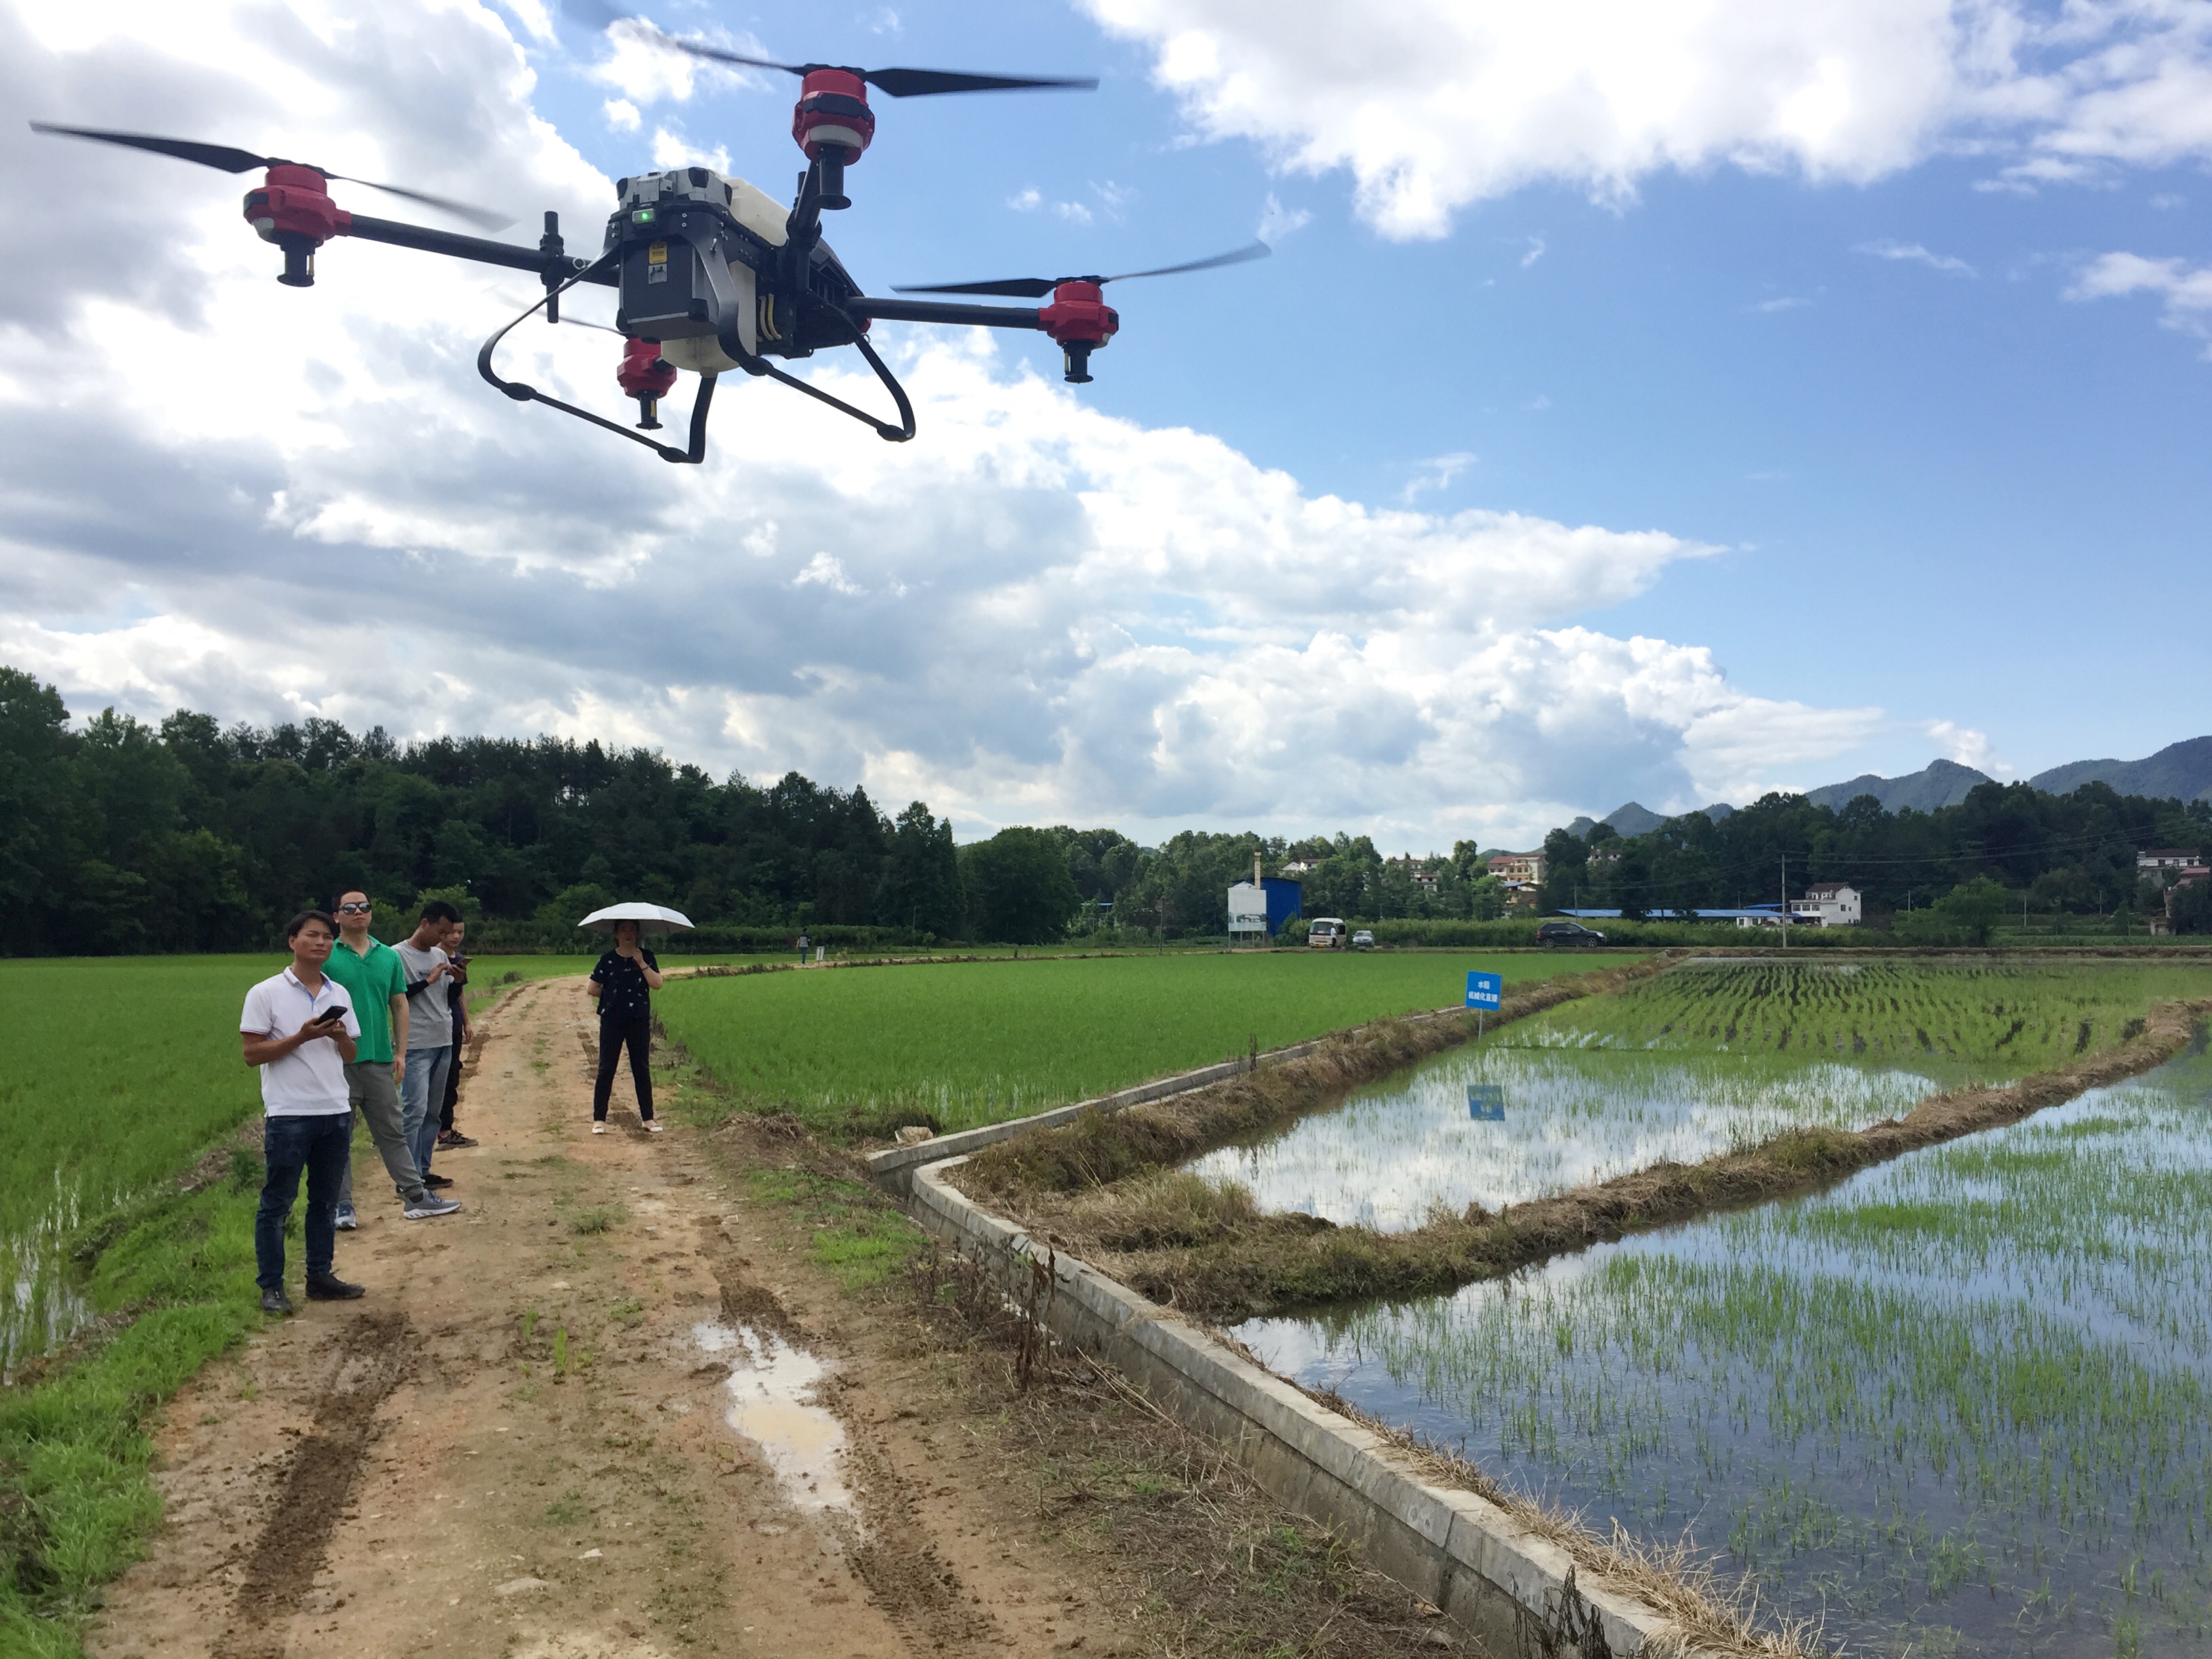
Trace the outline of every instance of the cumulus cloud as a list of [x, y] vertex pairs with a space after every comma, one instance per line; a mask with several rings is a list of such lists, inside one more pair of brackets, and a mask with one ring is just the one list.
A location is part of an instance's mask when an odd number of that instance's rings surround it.
[[1626, 202], [1650, 173], [1729, 167], [1861, 183], [1910, 166], [1940, 149], [1972, 145], [1996, 157], [1999, 181], [2045, 182], [2212, 155], [2212, 8], [2086, 0], [2052, 9], [2007, 0], [1564, 0], [1541, 6], [1494, 0], [1408, 0], [1380, 9], [1355, 0], [1084, 0], [1104, 27], [1152, 48], [1155, 80], [1177, 94], [1198, 135], [1256, 141], [1287, 171], [1351, 173], [1362, 215], [1393, 237], [1440, 236], [1459, 209], [1540, 180], [1565, 182], [1608, 203]]
[[[2146, 293], [2159, 295], [2163, 301], [2161, 321], [2166, 326], [2212, 342], [2212, 265], [2193, 267], [2178, 258], [2149, 258], [2126, 252], [2113, 252], [2100, 256], [2087, 266], [2067, 293], [2068, 299], [2082, 301]], [[2206, 356], [2212, 358], [2212, 346], [2208, 346]]]
[[[719, 398], [708, 465], [678, 469], [571, 421], [492, 395], [473, 370], [478, 341], [537, 296], [527, 277], [342, 241], [326, 251], [313, 291], [276, 289], [270, 251], [217, 210], [234, 187], [0, 130], [5, 179], [87, 179], [74, 245], [144, 246], [145, 260], [86, 259], [58, 290], [51, 273], [0, 272], [0, 658], [58, 681], [79, 708], [110, 701], [150, 716], [182, 703], [256, 720], [319, 714], [411, 735], [487, 729], [652, 744], [715, 768], [860, 782], [893, 804], [921, 795], [972, 833], [1006, 821], [1105, 821], [1145, 834], [1187, 823], [1368, 829], [1401, 844], [1515, 841], [1626, 793], [1660, 806], [1737, 798], [1863, 739], [1881, 716], [1752, 696], [1698, 646], [1599, 632], [1586, 619], [1713, 550], [1658, 528], [1603, 528], [1487, 509], [1437, 514], [1320, 495], [1207, 434], [1103, 416], [995, 339], [880, 330], [914, 395], [923, 438], [887, 447], [787, 391], [733, 376]], [[367, 13], [344, 31], [270, 40], [262, 14], [228, 37], [202, 18], [169, 33], [206, 58], [214, 88], [164, 69], [161, 13], [55, 40], [0, 19], [0, 91], [64, 120], [112, 120], [133, 94], [143, 125], [192, 132], [222, 101], [227, 131], [479, 200], [507, 191], [593, 222], [610, 186], [532, 112], [530, 70], [495, 13], [451, 6]], [[507, 371], [585, 405], [617, 412], [614, 341], [591, 330], [530, 323], [508, 337]], [[824, 358], [809, 371], [842, 397], [874, 404], [873, 382]]]

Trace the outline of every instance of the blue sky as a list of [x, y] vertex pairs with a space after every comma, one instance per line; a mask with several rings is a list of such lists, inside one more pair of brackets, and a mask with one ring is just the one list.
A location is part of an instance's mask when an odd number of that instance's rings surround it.
[[[1942, 752], [2012, 775], [2091, 755], [2137, 756], [2205, 728], [2212, 678], [2191, 597], [2205, 562], [2212, 322], [2212, 7], [1857, 5], [1565, 6], [1552, 18], [1407, 0], [1381, 38], [1349, 4], [1098, 0], [1092, 4], [662, 9], [661, 26], [789, 58], [1100, 76], [1098, 92], [889, 100], [830, 240], [866, 286], [1146, 266], [1231, 248], [1268, 225], [1273, 260], [1111, 289], [1124, 330], [1072, 398], [1036, 336], [922, 343], [884, 324], [937, 416], [890, 471], [872, 438], [746, 401], [707, 478], [676, 481], [482, 396], [463, 360], [503, 296], [355, 244], [326, 249], [316, 307], [283, 313], [305, 362], [258, 416], [222, 353], [224, 319], [274, 304], [223, 179], [5, 141], [62, 178], [145, 179], [177, 230], [178, 291], [207, 295], [155, 360], [226, 412], [211, 422], [71, 398], [64, 422], [117, 447], [105, 470], [40, 462], [1, 655], [59, 678], [76, 702], [382, 719], [397, 729], [594, 730], [750, 772], [790, 766], [952, 810], [964, 834], [1031, 818], [1373, 830], [1392, 842], [1525, 839], [1565, 815], [1914, 769]], [[788, 195], [790, 78], [717, 76], [535, 11], [317, 12], [297, 95], [240, 98], [216, 44], [24, 18], [40, 113], [312, 151], [526, 213], [562, 204], [574, 241], [596, 235], [604, 180], [684, 152]], [[327, 685], [250, 617], [288, 590], [304, 543], [418, 599], [423, 571], [511, 630], [397, 610], [374, 674]], [[15, 383], [115, 333], [96, 276], [76, 301], [10, 294]], [[654, 620], [648, 686], [586, 626], [599, 593]], [[118, 469], [173, 505], [136, 525], [106, 501]], [[425, 641], [450, 680], [417, 684]], [[475, 100], [428, 113], [445, 80]]]

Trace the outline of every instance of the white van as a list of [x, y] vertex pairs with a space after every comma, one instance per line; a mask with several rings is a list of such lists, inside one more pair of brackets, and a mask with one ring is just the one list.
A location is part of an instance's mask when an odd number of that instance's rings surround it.
[[1334, 949], [1343, 948], [1348, 935], [1345, 921], [1337, 918], [1322, 917], [1312, 920], [1309, 926], [1308, 944], [1314, 948]]

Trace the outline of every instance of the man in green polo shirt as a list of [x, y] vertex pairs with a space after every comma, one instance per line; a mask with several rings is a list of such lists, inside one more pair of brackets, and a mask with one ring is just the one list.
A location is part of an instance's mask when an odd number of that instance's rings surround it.
[[[337, 908], [340, 936], [323, 971], [349, 992], [361, 1027], [355, 1059], [344, 1066], [350, 1106], [360, 1113], [394, 1183], [408, 1220], [432, 1218], [458, 1212], [462, 1205], [429, 1192], [422, 1180], [404, 1134], [398, 1081], [404, 1060], [408, 1012], [405, 969], [396, 951], [370, 936], [371, 903], [366, 894], [356, 890], [342, 895]], [[339, 1231], [356, 1228], [349, 1158], [341, 1183], [335, 1224]]]

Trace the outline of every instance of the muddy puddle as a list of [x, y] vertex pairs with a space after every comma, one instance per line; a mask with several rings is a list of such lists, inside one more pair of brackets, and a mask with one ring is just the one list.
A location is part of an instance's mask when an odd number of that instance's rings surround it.
[[734, 1432], [758, 1448], [775, 1474], [787, 1502], [802, 1511], [850, 1510], [853, 1496], [844, 1480], [846, 1437], [842, 1423], [816, 1396], [832, 1370], [826, 1363], [772, 1333], [703, 1321], [692, 1328], [692, 1340], [702, 1352], [729, 1362], [732, 1368], [726, 1383], [725, 1421]]

